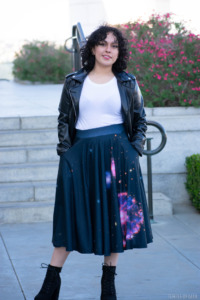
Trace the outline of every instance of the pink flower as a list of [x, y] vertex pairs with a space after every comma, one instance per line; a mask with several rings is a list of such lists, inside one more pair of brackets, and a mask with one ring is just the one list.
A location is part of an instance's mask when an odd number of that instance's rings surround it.
[[181, 82], [179, 82], [178, 85], [181, 86]]
[[130, 51], [129, 53], [131, 56], [132, 52], [132, 51]]
[[147, 90], [146, 88], [146, 92], [149, 92], [148, 88]]
[[188, 100], [185, 99], [182, 101], [186, 102]]
[[139, 49], [138, 48], [138, 52], [142, 53], [140, 54], [144, 53], [145, 50]]
[[157, 75], [157, 79], [160, 80], [162, 78], [158, 73]]
[[181, 51], [180, 54], [184, 54], [184, 51]]
[[170, 64], [167, 66], [172, 67], [173, 67], [173, 64]]

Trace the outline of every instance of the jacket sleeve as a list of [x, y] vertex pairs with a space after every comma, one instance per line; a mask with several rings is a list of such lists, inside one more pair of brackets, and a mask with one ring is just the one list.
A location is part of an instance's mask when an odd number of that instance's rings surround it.
[[70, 107], [71, 101], [69, 91], [67, 87], [67, 78], [66, 80], [63, 87], [63, 88], [59, 105], [58, 112], [59, 110], [58, 123], [58, 138], [59, 142], [57, 145], [57, 154], [60, 155], [68, 150], [71, 146], [71, 141], [69, 131], [69, 119]]
[[140, 156], [142, 156], [146, 139], [146, 132], [147, 128], [146, 119], [146, 114], [144, 108], [144, 103], [142, 95], [140, 89], [136, 80], [135, 81], [135, 85], [133, 94], [133, 98], [134, 104], [133, 102], [134, 107], [133, 120], [132, 128], [133, 132], [131, 143], [133, 147], [137, 150]]

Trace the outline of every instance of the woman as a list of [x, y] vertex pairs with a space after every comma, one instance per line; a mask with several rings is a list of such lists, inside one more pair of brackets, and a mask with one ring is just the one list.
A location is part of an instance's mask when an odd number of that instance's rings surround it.
[[53, 225], [53, 236], [52, 241], [55, 248], [41, 290], [34, 300], [49, 300], [58, 299], [59, 291], [61, 282], [59, 274], [64, 263], [71, 251], [75, 250], [81, 253], [93, 253], [97, 255], [104, 255], [103, 273], [101, 280], [101, 300], [112, 300], [117, 299], [114, 280], [119, 253], [135, 248], [144, 248], [153, 241], [142, 177], [139, 164], [139, 157], [142, 153], [145, 140], [146, 122], [143, 101], [135, 76], [124, 72], [127, 66], [128, 54], [126, 40], [118, 29], [107, 26], [101, 26], [91, 34], [86, 44], [81, 50], [83, 69], [67, 76], [64, 85], [59, 107], [58, 128], [59, 143], [57, 149], [60, 160], [58, 173]]

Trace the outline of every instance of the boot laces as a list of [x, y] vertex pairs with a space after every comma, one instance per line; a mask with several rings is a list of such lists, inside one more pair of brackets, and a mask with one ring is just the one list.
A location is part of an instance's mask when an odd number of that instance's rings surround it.
[[58, 273], [53, 269], [48, 268], [48, 265], [43, 263], [41, 264], [41, 268], [45, 268], [48, 269], [42, 286], [41, 289], [41, 293], [45, 294], [49, 294], [53, 292], [55, 288], [56, 282], [58, 277]]
[[115, 279], [115, 275], [118, 275], [115, 272], [115, 270], [108, 267], [104, 269], [102, 280], [102, 294], [105, 295], [115, 295], [116, 293], [115, 285], [114, 281]]

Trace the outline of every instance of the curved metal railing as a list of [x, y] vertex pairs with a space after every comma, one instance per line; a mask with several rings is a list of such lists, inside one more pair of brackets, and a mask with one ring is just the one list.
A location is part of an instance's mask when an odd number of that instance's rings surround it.
[[151, 156], [157, 154], [162, 151], [162, 150], [165, 146], [167, 141], [167, 137], [166, 132], [163, 126], [157, 122], [153, 121], [147, 120], [147, 126], [153, 126], [157, 128], [160, 131], [161, 135], [161, 140], [160, 144], [156, 149], [152, 150], [151, 149], [151, 140], [154, 138], [147, 138], [147, 150], [144, 150], [142, 154], [147, 155], [147, 177], [148, 195], [148, 201], [149, 215], [151, 220], [153, 220], [153, 197], [152, 178], [152, 165]]
[[[151, 156], [156, 154], [160, 152], [165, 147], [167, 140], [167, 136], [164, 127], [160, 124], [154, 121], [148, 120], [147, 121], [147, 126], [153, 126], [157, 128], [160, 132], [162, 137], [160, 145], [155, 149], [151, 151], [151, 139], [153, 138], [147, 138], [147, 150], [144, 150], [143, 154], [148, 156], [147, 157], [147, 170], [148, 192], [148, 202], [150, 219], [153, 219], [153, 199], [152, 194], [153, 196], [152, 187], [152, 171]], [[82, 47], [86, 43], [86, 39], [83, 32], [82, 27], [80, 23], [78, 23], [72, 27], [72, 37], [66, 39], [64, 47], [68, 52], [72, 53], [73, 57], [73, 68], [75, 72], [81, 68], [81, 60], [80, 51]], [[72, 39], [72, 48], [67, 48], [67, 42]]]
[[159, 123], [154, 121], [148, 120], [147, 121], [147, 126], [153, 126], [155, 127], [160, 131], [162, 139], [161, 138], [161, 142], [160, 144], [156, 149], [152, 150], [148, 150], [148, 149], [143, 151], [143, 154], [146, 155], [153, 155], [157, 154], [162, 151], [162, 150], [165, 146], [167, 141], [167, 137], [166, 132], [163, 126]]

